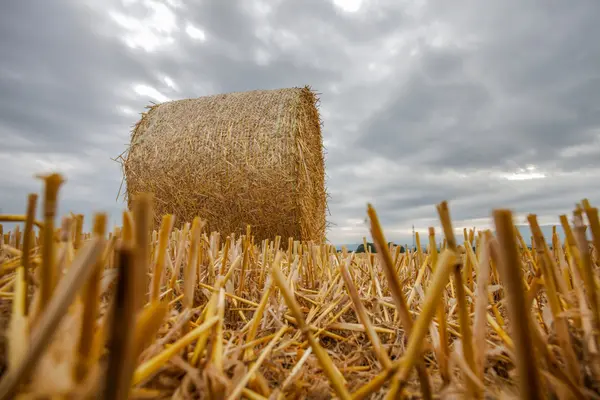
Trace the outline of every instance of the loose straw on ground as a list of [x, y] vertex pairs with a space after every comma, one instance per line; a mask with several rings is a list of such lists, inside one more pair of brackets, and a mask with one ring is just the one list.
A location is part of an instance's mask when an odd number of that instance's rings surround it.
[[[465, 287], [463, 281], [463, 277], [459, 263], [453, 274], [458, 308], [459, 314], [461, 338], [463, 343], [463, 355], [467, 364], [473, 373], [475, 372], [475, 364], [472, 337], [472, 333], [470, 323], [469, 310], [466, 300]], [[452, 251], [457, 251], [457, 245], [452, 226], [448, 205], [445, 200], [436, 206], [448, 247]], [[481, 395], [471, 380], [466, 377], [467, 385], [471, 395], [479, 398]]]
[[[367, 211], [371, 224], [370, 230], [381, 258], [383, 269], [387, 278], [393, 300], [396, 306], [405, 329], [406, 336], [410, 338], [413, 325], [413, 319], [409, 312], [407, 304], [402, 291], [400, 282], [395, 270], [391, 256], [387, 250], [386, 241], [375, 210], [370, 204], [367, 205]], [[417, 364], [417, 372], [419, 376], [423, 397], [429, 400], [432, 396], [430, 380], [424, 364], [421, 359]]]
[[306, 337], [321, 365], [325, 373], [337, 394], [342, 400], [350, 400], [352, 397], [343, 383], [343, 378], [341, 374], [337, 369], [328, 355], [319, 344], [316, 340], [305, 322], [301, 311], [295, 299], [293, 294], [287, 286], [287, 281], [277, 265], [273, 265], [272, 270], [272, 275], [284, 298], [287, 304], [295, 318], [301, 331]]
[[0, 400], [12, 398], [18, 386], [35, 365], [45, 348], [50, 342], [57, 327], [77, 293], [92, 273], [95, 264], [102, 251], [102, 241], [97, 239], [91, 239], [81, 250], [65, 276], [61, 280], [56, 290], [56, 295], [52, 297], [46, 308], [44, 313], [40, 315], [39, 319], [32, 333], [29, 350], [27, 354], [20, 364], [6, 374], [0, 382]]
[[[523, 377], [519, 358], [537, 356], [538, 390], [558, 398], [598, 398], [593, 391], [600, 372], [596, 366], [599, 355], [596, 344], [598, 248], [595, 244], [600, 236], [597, 213], [585, 199], [575, 207], [572, 227], [563, 215], [560, 222], [568, 232], [562, 241], [554, 228], [550, 250], [532, 213], [532, 249], [511, 222], [493, 232], [462, 229], [461, 246], [456, 243], [447, 209], [440, 214], [443, 232], [439, 255], [434, 230], [430, 228], [427, 249], [401, 252], [400, 247], [386, 241], [373, 207], [367, 207], [374, 247], [364, 237], [367, 253], [338, 252], [332, 245], [285, 236], [287, 247], [281, 248], [282, 235], [255, 242], [255, 231], [244, 224], [245, 232], [203, 232], [204, 220], [188, 221], [158, 214], [154, 221], [166, 221], [155, 230], [143, 228], [145, 218], [154, 207], [149, 197], [143, 213], [134, 203], [132, 212], [123, 212], [123, 227], [114, 227], [107, 242], [99, 228], [84, 233], [82, 214], [68, 213], [55, 228], [50, 242], [44, 241], [44, 225], [35, 233], [32, 208], [12, 219], [22, 226], [11, 231], [3, 230], [0, 242], [0, 303], [3, 313], [5, 353], [0, 352], [0, 369], [5, 371], [0, 384], [4, 397], [119, 397], [184, 398], [208, 395], [215, 399], [231, 396], [253, 399], [314, 398], [318, 396], [359, 399], [368, 398], [423, 397], [417, 392], [443, 396], [497, 398], [507, 391], [522, 396], [532, 392], [530, 383], [514, 379]], [[40, 304], [45, 243], [55, 247], [54, 266], [58, 283], [42, 313]], [[133, 275], [144, 278], [139, 290], [124, 290]], [[524, 346], [514, 329], [530, 334], [530, 345]], [[98, 254], [89, 259], [90, 243], [102, 241]], [[528, 319], [527, 326], [513, 315], [516, 309]], [[136, 242], [147, 240], [146, 251], [139, 253]], [[143, 296], [136, 312], [131, 307], [140, 292]], [[411, 371], [427, 364], [426, 376]], [[129, 247], [128, 262], [118, 262]], [[521, 298], [513, 296], [515, 286]]]

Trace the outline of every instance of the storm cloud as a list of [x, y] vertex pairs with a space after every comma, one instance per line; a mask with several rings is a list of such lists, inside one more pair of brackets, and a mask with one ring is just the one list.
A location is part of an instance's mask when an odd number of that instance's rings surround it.
[[367, 202], [374, 203], [390, 240], [409, 242], [412, 224], [423, 233], [428, 226], [437, 226], [435, 204], [448, 199], [456, 227], [488, 226], [492, 208], [503, 207], [514, 209], [521, 224], [526, 213], [537, 213], [544, 224], [556, 223], [558, 214], [568, 213], [583, 196], [600, 203], [600, 49], [599, 2], [591, 0], [568, 3], [558, 1], [536, 2], [421, 1], [363, 0], [294, 0], [200, 1], [169, 0], [37, 1], [4, 3], [0, 17], [0, 160], [4, 170], [0, 177], [0, 212], [22, 213], [27, 193], [41, 189], [36, 173], [57, 170], [68, 178], [61, 192], [61, 213], [107, 211], [116, 224], [126, 204], [116, 198], [122, 179], [119, 164], [111, 160], [126, 149], [130, 131], [147, 104], [234, 91], [310, 85], [320, 93], [329, 198], [329, 240], [335, 244], [359, 242], [370, 233], [364, 223]]

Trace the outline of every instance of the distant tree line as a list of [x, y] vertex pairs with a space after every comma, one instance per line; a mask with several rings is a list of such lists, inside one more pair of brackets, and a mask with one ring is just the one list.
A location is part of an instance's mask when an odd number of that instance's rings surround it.
[[[377, 253], [376, 247], [375, 247], [374, 243], [370, 242], [367, 242], [367, 246], [370, 252], [373, 253]], [[355, 251], [355, 253], [366, 253], [364, 244], [360, 244]], [[406, 250], [404, 246], [399, 246], [400, 248], [400, 253], [405, 253]], [[393, 246], [398, 246], [392, 242], [388, 242], [388, 247]], [[532, 246], [527, 244], [527, 248], [531, 251], [532, 250]], [[474, 244], [472, 248], [475, 253], [476, 251], [476, 247]], [[425, 247], [422, 251], [426, 254], [427, 250]], [[549, 247], [551, 251], [552, 249], [552, 245], [550, 243]], [[411, 250], [416, 251], [416, 247]], [[440, 250], [438, 247], [438, 251]]]
[[[375, 247], [374, 243], [370, 242], [367, 242], [367, 247], [371, 253], [377, 253], [376, 247]], [[364, 244], [360, 244], [355, 251], [355, 253], [364, 253], [366, 252]], [[404, 254], [405, 250], [404, 246], [400, 246], [400, 252]], [[393, 246], [398, 246], [392, 242], [388, 242], [388, 247]]]

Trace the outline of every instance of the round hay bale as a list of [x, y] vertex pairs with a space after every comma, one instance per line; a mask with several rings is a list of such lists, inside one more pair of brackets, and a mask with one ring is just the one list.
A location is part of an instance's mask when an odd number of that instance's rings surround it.
[[326, 228], [326, 198], [323, 147], [317, 95], [308, 87], [262, 91], [239, 92], [168, 102], [150, 107], [133, 129], [130, 146], [123, 160], [124, 177], [127, 187], [127, 196], [129, 207], [136, 193], [147, 192], [154, 194], [155, 229], [165, 213], [174, 213], [178, 225], [192, 221], [196, 215], [207, 221], [207, 231], [217, 231], [224, 235], [243, 233], [250, 224], [256, 240], [278, 236], [323, 242]]

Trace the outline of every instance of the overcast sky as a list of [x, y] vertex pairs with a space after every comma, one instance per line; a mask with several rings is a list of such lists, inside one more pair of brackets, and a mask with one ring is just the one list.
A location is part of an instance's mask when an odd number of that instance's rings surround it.
[[237, 91], [310, 85], [320, 93], [330, 213], [328, 238], [334, 243], [356, 243], [369, 234], [364, 222], [367, 201], [375, 205], [390, 241], [411, 242], [411, 224], [424, 233], [428, 226], [438, 226], [435, 204], [448, 199], [455, 226], [487, 226], [493, 207], [510, 207], [522, 223], [524, 213], [536, 212], [544, 223], [554, 223], [562, 212], [570, 216], [574, 203], [584, 197], [600, 205], [600, 4], [597, 0], [499, 1], [301, 0], [209, 0], [195, 1], [173, 0], [32, 0], [1, 2], [0, 13], [0, 213], [24, 213], [26, 195], [42, 187], [33, 175], [51, 170], [63, 172], [68, 180], [61, 191], [62, 213], [108, 211], [114, 224], [125, 204], [115, 199], [121, 182], [120, 165], [110, 159], [125, 150], [132, 126], [148, 103]]

